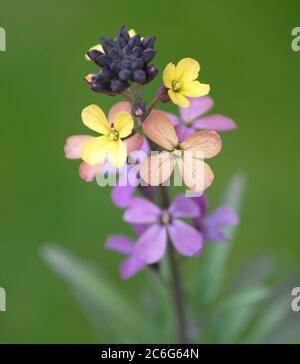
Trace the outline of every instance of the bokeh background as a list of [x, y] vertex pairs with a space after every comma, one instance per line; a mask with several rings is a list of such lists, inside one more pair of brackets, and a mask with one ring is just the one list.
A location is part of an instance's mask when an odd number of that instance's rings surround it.
[[[7, 52], [0, 52], [1, 157], [0, 284], [7, 291], [7, 313], [0, 312], [0, 343], [78, 342], [84, 343], [105, 341], [105, 329], [96, 332], [85, 317], [67, 286], [40, 258], [40, 245], [46, 242], [54, 242], [91, 261], [100, 266], [124, 295], [134, 297], [143, 284], [144, 274], [123, 283], [117, 273], [118, 256], [104, 249], [105, 236], [111, 233], [129, 233], [130, 229], [122, 220], [122, 212], [111, 204], [109, 190], [81, 181], [77, 174], [78, 162], [65, 160], [63, 150], [65, 139], [70, 135], [86, 132], [80, 118], [81, 109], [91, 103], [99, 103], [106, 111], [118, 99], [92, 93], [82, 79], [84, 75], [95, 70], [95, 66], [84, 59], [84, 52], [103, 35], [114, 36], [121, 23], [146, 35], [157, 35], [157, 54], [155, 62], [161, 69], [170, 61], [175, 62], [186, 55], [201, 61], [201, 79], [212, 84], [211, 94], [216, 102], [215, 111], [233, 117], [239, 128], [223, 137], [223, 153], [212, 162], [216, 177], [214, 185], [207, 192], [214, 207], [225, 183], [236, 170], [245, 172], [248, 180], [246, 199], [243, 207], [239, 231], [228, 269], [228, 274], [253, 256], [272, 253], [278, 263], [276, 274], [280, 278], [297, 273], [300, 263], [299, 228], [299, 181], [298, 140], [300, 129], [299, 89], [300, 81], [300, 54], [291, 50], [291, 29], [299, 25], [300, 2], [289, 0], [282, 2], [250, 0], [213, 1], [209, 0], [171, 1], [153, 0], [149, 1], [55, 0], [37, 1], [1, 0], [0, 25], [7, 31]], [[147, 89], [146, 94], [148, 101], [162, 80], [158, 77]], [[174, 112], [176, 107], [168, 106]]]

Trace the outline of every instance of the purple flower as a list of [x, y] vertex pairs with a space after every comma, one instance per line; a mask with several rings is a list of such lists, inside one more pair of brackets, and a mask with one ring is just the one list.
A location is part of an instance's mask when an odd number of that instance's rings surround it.
[[194, 224], [197, 229], [202, 233], [204, 239], [216, 242], [225, 242], [228, 238], [223, 231], [224, 228], [237, 225], [239, 221], [238, 216], [232, 208], [226, 206], [222, 206], [218, 208], [210, 215], [206, 216], [208, 204], [208, 200], [206, 196], [202, 195], [201, 197], [192, 198], [199, 211], [199, 215], [194, 220]]
[[115, 251], [124, 255], [128, 257], [121, 263], [119, 268], [120, 274], [123, 279], [127, 279], [131, 277], [136, 274], [145, 267], [145, 262], [137, 258], [133, 253], [135, 244], [133, 240], [121, 235], [113, 235], [109, 236], [106, 242], [106, 247], [110, 250]]
[[190, 104], [188, 108], [179, 108], [180, 118], [171, 113], [166, 113], [172, 122], [176, 127], [176, 131], [179, 139], [183, 140], [190, 136], [198, 129], [204, 129], [218, 131], [225, 131], [230, 130], [236, 128], [235, 122], [231, 119], [222, 115], [217, 114], [202, 116], [212, 108], [214, 103], [212, 98], [208, 96], [202, 96], [204, 97], [189, 98]]
[[130, 223], [137, 224], [149, 224], [149, 226], [140, 236], [135, 246], [133, 255], [148, 264], [152, 264], [159, 261], [162, 257], [166, 249], [168, 237], [178, 252], [185, 256], [193, 256], [199, 254], [203, 246], [203, 239], [201, 234], [192, 226], [178, 219], [181, 218], [196, 218], [199, 214], [199, 210], [195, 203], [190, 199], [181, 194], [173, 201], [167, 210], [162, 210], [155, 204], [143, 198], [133, 198], [124, 214], [124, 220]]

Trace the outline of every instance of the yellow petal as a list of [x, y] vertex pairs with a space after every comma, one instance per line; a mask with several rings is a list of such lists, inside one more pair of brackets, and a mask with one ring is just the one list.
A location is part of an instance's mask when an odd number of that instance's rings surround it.
[[165, 68], [163, 72], [163, 80], [164, 86], [168, 88], [172, 88], [172, 81], [174, 80], [175, 72], [175, 65], [171, 63], [169, 63]]
[[109, 132], [109, 125], [105, 115], [101, 108], [96, 105], [89, 105], [89, 106], [83, 109], [81, 114], [83, 123], [89, 128], [101, 134], [105, 134]]
[[131, 114], [125, 111], [120, 111], [115, 114], [114, 121], [114, 129], [118, 131], [119, 132], [119, 136], [120, 138], [124, 138], [131, 134], [132, 130], [134, 126], [134, 122], [132, 117]]
[[173, 90], [168, 90], [168, 94], [172, 102], [177, 105], [181, 107], [185, 108], [189, 106], [189, 101], [185, 96], [180, 94], [180, 93], [172, 91]]
[[172, 151], [178, 144], [178, 138], [175, 129], [173, 125], [169, 119], [166, 114], [158, 110], [153, 110], [149, 116], [145, 120], [142, 124], [142, 128], [147, 137], [155, 143], [163, 148]]
[[124, 111], [131, 112], [131, 105], [129, 102], [123, 101], [119, 101], [121, 102], [118, 102], [112, 106], [108, 113], [108, 117], [107, 117], [109, 124], [110, 125], [114, 123], [115, 116], [117, 112]]
[[115, 166], [119, 168], [125, 164], [127, 157], [127, 149], [126, 145], [123, 141], [119, 139], [118, 141], [110, 141], [108, 144], [108, 152], [107, 156], [109, 161]]
[[[128, 32], [128, 33], [131, 39], [133, 37], [137, 34], [135, 30], [135, 29], [130, 29]], [[145, 37], [141, 37], [141, 40], [145, 39], [143, 38]]]
[[140, 175], [143, 180], [147, 183], [152, 186], [157, 186], [166, 181], [170, 177], [173, 172], [175, 164], [174, 160], [169, 152], [164, 151], [162, 152], [151, 156], [145, 160], [140, 164]]
[[[94, 46], [89, 49], [89, 51], [96, 50], [100, 51], [100, 52], [104, 53], [104, 50], [101, 44], [98, 44]], [[91, 61], [90, 57], [86, 54], [85, 55], [86, 60]]]
[[191, 82], [183, 83], [182, 87], [180, 91], [183, 95], [190, 97], [197, 97], [204, 96], [208, 94], [210, 90], [210, 85], [201, 83], [198, 81], [193, 81]]
[[199, 70], [200, 72], [200, 67], [199, 63], [195, 60], [191, 58], [184, 58], [176, 65], [175, 76], [176, 81], [185, 82], [190, 82], [198, 78]]
[[101, 162], [104, 160], [107, 154], [107, 149], [109, 141], [108, 137], [106, 135], [104, 136], [96, 137], [85, 143], [81, 151], [81, 158], [90, 165], [93, 166]]
[[93, 78], [94, 74], [89, 74], [83, 78], [89, 83], [91, 83]]
[[128, 32], [129, 36], [132, 37], [136, 35], [136, 31], [134, 29], [130, 29]]

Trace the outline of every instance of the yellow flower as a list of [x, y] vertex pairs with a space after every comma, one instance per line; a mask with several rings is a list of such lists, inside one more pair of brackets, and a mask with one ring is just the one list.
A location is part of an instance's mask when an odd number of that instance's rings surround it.
[[[105, 53], [103, 48], [101, 44], [96, 44], [96, 45], [90, 48], [89, 51], [96, 50], [101, 51], [99, 52]], [[128, 33], [130, 37], [131, 38], [136, 35], [136, 31], [134, 29], [130, 29], [128, 32]], [[86, 54], [85, 55], [85, 59], [89, 61], [91, 61], [90, 57]], [[143, 40], [143, 38], [140, 39]]]
[[126, 145], [122, 139], [128, 137], [131, 133], [134, 126], [134, 122], [129, 112], [123, 111], [116, 112], [114, 116], [113, 124], [110, 125], [103, 111], [96, 105], [91, 105], [83, 109], [82, 116], [83, 123], [89, 128], [103, 135], [92, 139], [85, 143], [81, 151], [81, 158], [91, 166], [98, 164], [107, 158], [109, 161], [117, 167], [121, 167], [126, 162], [127, 154], [127, 149]]
[[200, 69], [199, 63], [195, 60], [191, 58], [185, 58], [180, 60], [176, 66], [170, 62], [165, 68], [163, 74], [163, 81], [164, 85], [168, 90], [168, 94], [172, 102], [182, 107], [189, 107], [189, 101], [186, 97], [197, 97], [204, 96], [208, 94], [210, 90], [210, 85], [201, 83], [197, 80]]

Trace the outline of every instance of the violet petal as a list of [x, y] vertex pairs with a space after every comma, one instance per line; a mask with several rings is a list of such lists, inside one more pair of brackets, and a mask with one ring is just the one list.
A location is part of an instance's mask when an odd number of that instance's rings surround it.
[[158, 221], [161, 214], [160, 208], [151, 202], [144, 198], [140, 197], [136, 197], [131, 200], [128, 208], [124, 214], [124, 219], [126, 222], [139, 224], [142, 223], [150, 223]]
[[152, 264], [158, 262], [163, 256], [166, 249], [167, 239], [167, 234], [166, 227], [159, 224], [154, 224], [143, 233], [139, 238], [135, 246], [134, 253], [138, 258], [144, 261], [148, 264]]
[[168, 231], [172, 242], [178, 252], [185, 256], [191, 256], [198, 255], [201, 250], [203, 246], [203, 239], [202, 234], [193, 227], [186, 223], [179, 220], [173, 220], [172, 224], [168, 225]]

